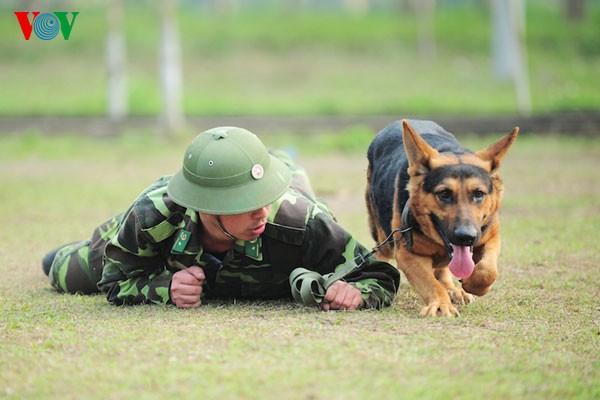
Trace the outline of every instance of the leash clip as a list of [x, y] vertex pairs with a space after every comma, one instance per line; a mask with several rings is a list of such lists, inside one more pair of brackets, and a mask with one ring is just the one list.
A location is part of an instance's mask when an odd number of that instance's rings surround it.
[[366, 258], [371, 256], [377, 252], [381, 250], [381, 248], [388, 244], [388, 243], [392, 241], [393, 237], [393, 235], [397, 233], [401, 233], [401, 234], [404, 239], [404, 235], [403, 234], [413, 229], [410, 226], [409, 228], [401, 229], [395, 229], [387, 236], [385, 240], [373, 247], [371, 251], [365, 256], [361, 254], [358, 255], [361, 257], [363, 264], [366, 260]]

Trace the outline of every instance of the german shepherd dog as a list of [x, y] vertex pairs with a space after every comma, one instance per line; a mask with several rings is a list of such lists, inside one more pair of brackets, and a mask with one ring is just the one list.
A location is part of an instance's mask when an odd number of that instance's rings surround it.
[[[485, 149], [474, 153], [462, 146], [453, 135], [433, 121], [404, 120], [391, 123], [376, 135], [368, 150], [366, 201], [370, 229], [374, 240], [380, 243], [393, 233], [392, 245], [382, 247], [377, 256], [382, 259], [395, 258], [398, 268], [403, 272], [412, 288], [422, 297], [426, 305], [421, 311], [422, 316], [460, 316], [453, 304], [467, 304], [474, 300], [472, 295], [482, 296], [487, 293], [497, 278], [497, 261], [500, 250], [500, 241], [498, 213], [503, 192], [503, 185], [498, 172], [500, 162], [518, 135], [518, 127]], [[459, 279], [462, 287], [455, 286], [452, 275]]]

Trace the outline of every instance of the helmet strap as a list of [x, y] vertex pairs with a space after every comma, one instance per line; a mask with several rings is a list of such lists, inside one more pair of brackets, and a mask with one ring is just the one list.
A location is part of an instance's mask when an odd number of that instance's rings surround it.
[[235, 241], [237, 238], [227, 231], [222, 222], [220, 218], [220, 216], [215, 216], [215, 217], [218, 226], [224, 235], [230, 239]]

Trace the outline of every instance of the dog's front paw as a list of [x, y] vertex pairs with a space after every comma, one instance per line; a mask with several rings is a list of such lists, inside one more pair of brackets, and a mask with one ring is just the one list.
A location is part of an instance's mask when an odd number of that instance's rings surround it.
[[448, 288], [448, 293], [452, 302], [452, 303], [456, 304], [465, 305], [470, 303], [474, 301], [474, 296], [468, 293], [461, 288], [455, 287], [451, 287], [453, 288]]
[[452, 304], [448, 302], [437, 301], [433, 301], [430, 303], [421, 310], [420, 315], [424, 317], [446, 316], [451, 317], [458, 317], [461, 315], [456, 308]]

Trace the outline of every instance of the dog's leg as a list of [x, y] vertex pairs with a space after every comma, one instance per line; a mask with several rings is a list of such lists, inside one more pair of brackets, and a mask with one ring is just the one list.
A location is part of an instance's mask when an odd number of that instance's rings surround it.
[[441, 285], [445, 287], [453, 303], [462, 305], [471, 303], [474, 299], [472, 295], [464, 291], [463, 289], [456, 286], [452, 278], [452, 275], [447, 267], [437, 268], [434, 271], [434, 275]]
[[459, 312], [452, 304], [447, 289], [436, 279], [433, 268], [431, 258], [426, 256], [420, 256], [408, 251], [403, 246], [397, 246], [396, 259], [398, 266], [404, 273], [411, 286], [423, 299], [426, 305], [421, 311], [421, 316], [437, 316], [438, 314], [444, 316], [459, 316]]
[[500, 251], [500, 235], [495, 235], [486, 242], [485, 245], [478, 249], [475, 249], [475, 257], [480, 258], [476, 265], [472, 275], [462, 283], [462, 288], [467, 292], [479, 296], [485, 295], [491, 288], [497, 277], [497, 261]]

